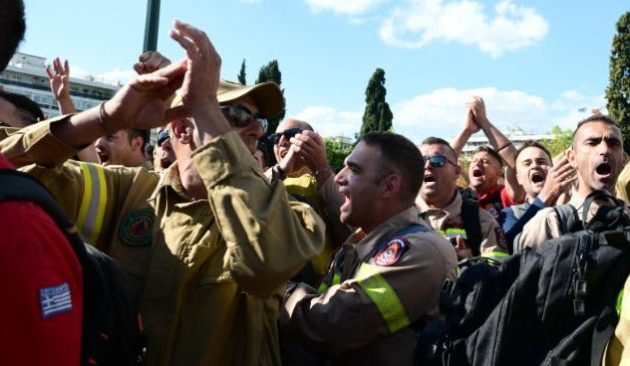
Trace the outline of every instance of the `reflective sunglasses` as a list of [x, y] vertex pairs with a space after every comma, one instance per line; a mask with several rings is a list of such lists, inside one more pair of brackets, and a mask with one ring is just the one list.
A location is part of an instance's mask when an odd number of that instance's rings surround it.
[[233, 126], [242, 128], [248, 126], [252, 121], [256, 121], [259, 124], [263, 131], [263, 133], [266, 133], [268, 124], [266, 119], [259, 114], [258, 113], [254, 115], [246, 108], [242, 106], [238, 105], [221, 105], [221, 110]]
[[293, 137], [297, 134], [302, 132], [304, 130], [300, 128], [295, 127], [297, 128], [291, 128], [281, 132], [272, 134], [269, 137], [269, 138], [275, 146], [276, 145], [278, 144], [282, 136], [283, 136], [288, 140]]
[[439, 168], [445, 166], [447, 162], [455, 166], [457, 165], [457, 164], [449, 160], [449, 159], [442, 155], [434, 155], [430, 156], [423, 156], [425, 163], [428, 162], [433, 167]]

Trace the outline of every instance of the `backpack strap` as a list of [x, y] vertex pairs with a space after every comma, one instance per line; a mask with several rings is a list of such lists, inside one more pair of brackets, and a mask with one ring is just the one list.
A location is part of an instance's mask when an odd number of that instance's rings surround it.
[[467, 243], [475, 257], [480, 255], [480, 247], [482, 239], [480, 218], [479, 215], [479, 206], [473, 192], [469, 189], [460, 190], [462, 201], [461, 213], [462, 221], [467, 237]]
[[576, 208], [569, 204], [563, 204], [561, 205], [557, 205], [553, 207], [557, 218], [558, 216], [560, 233], [565, 234], [573, 232], [579, 230], [579, 226], [580, 222]]

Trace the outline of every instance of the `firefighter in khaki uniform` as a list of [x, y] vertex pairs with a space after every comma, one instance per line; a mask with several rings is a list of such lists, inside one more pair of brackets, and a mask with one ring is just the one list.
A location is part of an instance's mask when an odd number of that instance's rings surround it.
[[[151, 365], [274, 365], [280, 363], [276, 324], [283, 286], [308, 260], [323, 248], [324, 224], [308, 205], [289, 201], [282, 184], [268, 184], [252, 155], [257, 138], [263, 134], [263, 120], [256, 118], [258, 111], [267, 117], [278, 113], [284, 104], [278, 87], [271, 83], [248, 87], [219, 81], [220, 58], [203, 32], [187, 24], [176, 23], [172, 36], [186, 51], [187, 58], [183, 61], [134, 79], [101, 107], [15, 133], [2, 142], [17, 162], [34, 161], [40, 165], [27, 167], [50, 187], [73, 217], [85, 218], [83, 229], [97, 230], [96, 241], [101, 247], [111, 240], [107, 250], [138, 278], [137, 291], [148, 339], [148, 358]], [[66, 144], [76, 148], [89, 143], [99, 136], [123, 128], [148, 128], [156, 126], [168, 120], [177, 162], [170, 167], [159, 185], [157, 175], [138, 168], [108, 167], [61, 162], [75, 151]], [[181, 103], [169, 108], [169, 99], [180, 84]], [[53, 141], [48, 149], [40, 144]]]
[[475, 207], [478, 211], [479, 223], [480, 243], [471, 243], [471, 239], [467, 234], [462, 216], [462, 195], [457, 188], [456, 180], [462, 170], [458, 163], [456, 153], [446, 141], [440, 138], [430, 137], [422, 141], [421, 152], [425, 160], [425, 172], [424, 181], [416, 202], [424, 219], [428, 221], [431, 227], [452, 241], [460, 259], [472, 256], [471, 247], [478, 244], [482, 256], [498, 258], [507, 256], [505, 237], [501, 228], [493, 217], [485, 210]]
[[435, 233], [420, 219], [414, 201], [422, 182], [423, 169], [422, 158], [416, 146], [404, 137], [389, 133], [371, 133], [362, 137], [335, 179], [345, 200], [340, 209], [342, 222], [358, 228], [343, 245], [318, 291], [302, 283], [288, 285], [280, 322], [287, 333], [294, 335], [311, 351], [322, 355], [332, 364], [411, 365], [416, 338], [415, 331], [409, 326], [420, 320], [428, 320], [439, 316], [439, 294], [444, 281], [455, 276], [456, 254], [449, 242]]

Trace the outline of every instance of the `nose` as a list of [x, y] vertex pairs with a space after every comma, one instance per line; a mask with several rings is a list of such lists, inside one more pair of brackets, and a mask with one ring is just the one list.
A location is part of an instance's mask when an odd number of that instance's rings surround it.
[[104, 137], [100, 137], [102, 138], [99, 138], [95, 141], [94, 146], [97, 147], [102, 148], [104, 144], [103, 145]]
[[341, 186], [346, 184], [345, 171], [346, 173], [346, 167], [344, 167], [336, 174], [334, 180], [337, 185]]

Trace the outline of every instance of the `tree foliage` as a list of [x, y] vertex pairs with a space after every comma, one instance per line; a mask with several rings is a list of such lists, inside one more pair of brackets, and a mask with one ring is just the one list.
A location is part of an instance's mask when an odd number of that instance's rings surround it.
[[[256, 84], [267, 81], [271, 81], [275, 82], [280, 87], [282, 79], [281, 74], [277, 60], [272, 60], [266, 65], [260, 68], [258, 77], [256, 80]], [[281, 113], [277, 116], [273, 118], [268, 118], [268, 134], [274, 133], [280, 121], [284, 118], [286, 113], [286, 109], [283, 109]], [[284, 89], [281, 89], [283, 97], [284, 99]]]
[[617, 121], [624, 136], [624, 148], [626, 152], [630, 152], [630, 46], [630, 12], [626, 12], [620, 18], [616, 25], [616, 34], [613, 39], [610, 61], [610, 83], [606, 91], [607, 107], [610, 116]]
[[566, 149], [570, 147], [572, 140], [572, 129], [567, 129], [563, 130], [561, 127], [556, 125], [552, 128], [551, 133], [554, 137], [550, 140], [541, 140], [540, 142], [550, 153], [553, 159], [554, 158], [562, 154]]
[[380, 131], [392, 131], [392, 125], [393, 115], [388, 104], [385, 99], [386, 95], [385, 82], [385, 73], [383, 69], [377, 68], [370, 79], [365, 93], [366, 97], [366, 107], [364, 112], [360, 134], [362, 135], [369, 132]]
[[326, 153], [329, 164], [333, 170], [333, 171], [338, 172], [343, 166], [345, 158], [352, 152], [352, 146], [335, 141], [330, 140], [326, 139], [325, 142]]
[[245, 85], [247, 84], [246, 79], [246, 62], [244, 58], [241, 65], [240, 71], [238, 75], [238, 80], [240, 84]]

